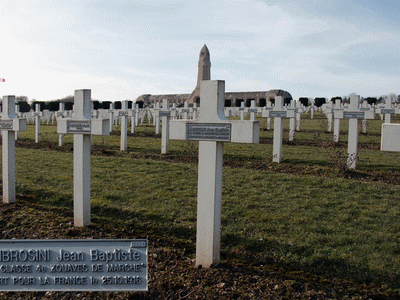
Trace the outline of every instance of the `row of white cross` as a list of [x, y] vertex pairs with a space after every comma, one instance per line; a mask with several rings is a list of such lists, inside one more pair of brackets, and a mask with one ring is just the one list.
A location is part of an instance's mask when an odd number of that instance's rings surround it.
[[[230, 121], [224, 115], [224, 95], [225, 83], [221, 81], [204, 81], [201, 87], [201, 92], [204, 110], [199, 118], [193, 121], [181, 120], [170, 122], [177, 127], [171, 126], [171, 139], [199, 140], [198, 210], [196, 264], [208, 267], [219, 262], [221, 214], [223, 142], [259, 143], [259, 123], [255, 121]], [[71, 119], [60, 119], [58, 123], [58, 133], [63, 134], [74, 133], [74, 226], [86, 226], [90, 224], [90, 138], [92, 134], [103, 135], [109, 135], [110, 119], [93, 119], [91, 115], [91, 90], [76, 90], [75, 95], [74, 112]], [[15, 131], [21, 131], [26, 130], [26, 120], [15, 118], [15, 96], [4, 96], [3, 101], [3, 111], [0, 129], [3, 134], [3, 201], [7, 203], [15, 202]], [[169, 113], [161, 113], [160, 118], [167, 118]], [[169, 123], [165, 119], [165, 124]]]
[[[253, 106], [247, 111], [253, 115], [250, 120], [230, 120], [226, 118], [224, 110], [225, 81], [202, 81], [201, 88], [202, 110], [200, 115], [194, 120], [168, 120], [171, 116], [168, 100], [163, 100], [163, 109], [157, 107], [154, 112], [155, 117], [162, 119], [162, 153], [168, 152], [168, 139], [187, 140], [199, 140], [197, 229], [196, 246], [196, 264], [208, 267], [219, 263], [220, 247], [223, 147], [223, 142], [248, 143], [259, 143], [259, 122], [255, 120], [255, 115], [259, 111]], [[90, 224], [90, 159], [91, 135], [110, 135], [110, 119], [92, 119], [91, 90], [76, 90], [75, 95], [74, 113], [70, 119], [58, 119], [58, 134], [74, 134], [74, 226], [86, 226]], [[15, 118], [15, 96], [4, 96], [3, 101], [3, 112], [0, 126], [3, 136], [3, 202], [8, 203], [15, 202], [15, 132], [26, 130], [26, 120]], [[282, 97], [276, 97], [274, 108], [262, 110], [262, 116], [274, 119], [274, 161], [280, 161], [282, 153], [282, 118], [289, 117], [295, 117], [297, 107], [293, 106], [284, 110]], [[352, 97], [349, 110], [343, 112], [343, 118], [348, 118], [351, 129], [357, 126], [357, 120], [364, 117], [365, 112], [359, 109], [359, 97]], [[357, 153], [356, 145], [358, 140], [357, 129], [349, 132], [349, 156]], [[121, 119], [121, 128], [126, 131], [126, 120], [129, 115], [127, 111], [127, 103], [123, 103], [122, 110], [118, 113]], [[121, 148], [126, 146], [126, 140], [121, 140]]]

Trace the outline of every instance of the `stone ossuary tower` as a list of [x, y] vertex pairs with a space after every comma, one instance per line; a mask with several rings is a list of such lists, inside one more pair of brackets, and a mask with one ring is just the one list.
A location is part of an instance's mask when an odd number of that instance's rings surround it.
[[[146, 94], [139, 96], [136, 100], [137, 104], [141, 102], [146, 106], [154, 106], [154, 103], [163, 101], [161, 99], [169, 99], [171, 103], [175, 103], [178, 105], [183, 104], [184, 100], [190, 103], [200, 103], [200, 85], [202, 80], [211, 80], [211, 67], [210, 52], [205, 44], [200, 51], [198, 66], [198, 73], [196, 86], [191, 94], [177, 94], [155, 95]], [[265, 106], [267, 102], [272, 100], [277, 96], [281, 96], [287, 99], [292, 99], [292, 96], [286, 91], [278, 89], [268, 91], [228, 92], [225, 93], [225, 106], [232, 106], [230, 105], [240, 106], [240, 102], [245, 102], [246, 107], [250, 106], [251, 100], [255, 100], [258, 106]]]
[[210, 54], [208, 49], [206, 45], [204, 45], [200, 52], [198, 66], [198, 73], [197, 84], [190, 97], [189, 101], [192, 102], [196, 102], [196, 100], [200, 98], [200, 85], [203, 80], [211, 80], [211, 67]]

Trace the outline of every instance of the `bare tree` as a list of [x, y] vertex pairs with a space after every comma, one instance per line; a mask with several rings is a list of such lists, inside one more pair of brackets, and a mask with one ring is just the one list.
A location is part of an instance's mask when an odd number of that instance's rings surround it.
[[389, 98], [391, 101], [391, 103], [396, 103], [398, 99], [398, 96], [394, 93], [390, 93], [382, 96], [380, 97], [386, 102]]

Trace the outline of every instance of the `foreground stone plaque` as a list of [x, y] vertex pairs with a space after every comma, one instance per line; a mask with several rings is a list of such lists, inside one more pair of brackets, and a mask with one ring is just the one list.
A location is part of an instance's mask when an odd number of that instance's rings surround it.
[[231, 124], [213, 124], [189, 123], [186, 124], [187, 128], [187, 140], [195, 140], [216, 141], [220, 141], [231, 142]]
[[147, 240], [0, 240], [0, 291], [148, 291], [148, 245]]

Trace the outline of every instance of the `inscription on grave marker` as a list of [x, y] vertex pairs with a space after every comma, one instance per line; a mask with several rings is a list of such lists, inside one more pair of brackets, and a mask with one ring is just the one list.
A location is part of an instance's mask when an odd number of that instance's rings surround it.
[[343, 118], [346, 119], [363, 119], [364, 117], [364, 112], [348, 112], [344, 111], [343, 114]]
[[269, 117], [274, 118], [280, 117], [282, 118], [286, 118], [287, 116], [287, 112], [285, 111], [274, 111], [272, 109], [269, 113]]
[[231, 142], [231, 124], [209, 124], [189, 123], [186, 124], [187, 134], [187, 139], [190, 140], [216, 141], [222, 141]]
[[395, 109], [381, 109], [381, 114], [394, 114], [395, 113]]
[[148, 257], [147, 240], [8, 240], [1, 240], [0, 245], [0, 291], [148, 291]]
[[13, 120], [0, 120], [0, 130], [12, 130], [13, 126]]
[[170, 117], [171, 112], [169, 111], [159, 111], [159, 117]]
[[67, 133], [73, 133], [90, 134], [91, 132], [91, 121], [80, 121], [68, 120], [67, 125]]
[[127, 117], [128, 115], [128, 111], [119, 111], [118, 114], [119, 117]]

